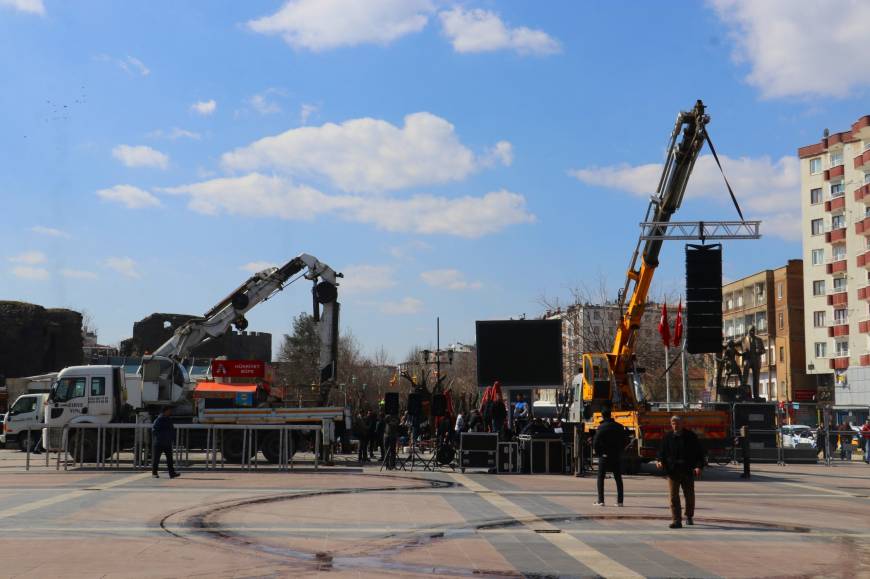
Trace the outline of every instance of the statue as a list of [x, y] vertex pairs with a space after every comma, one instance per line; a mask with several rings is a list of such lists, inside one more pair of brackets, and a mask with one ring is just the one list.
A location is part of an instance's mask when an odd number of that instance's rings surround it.
[[[766, 348], [763, 341], [755, 335], [755, 327], [751, 325], [748, 336], [743, 341], [743, 349], [741, 356], [743, 365], [742, 378], [743, 385], [751, 385], [753, 399], [759, 399], [759, 393], [761, 357]], [[750, 371], [752, 374], [752, 383], [749, 382], [749, 377]]]
[[[738, 398], [742, 398], [741, 371], [737, 358], [740, 353], [734, 340], [728, 340], [721, 357], [716, 357], [716, 389], [718, 396], [721, 400], [733, 400]], [[737, 384], [730, 384], [735, 381]]]

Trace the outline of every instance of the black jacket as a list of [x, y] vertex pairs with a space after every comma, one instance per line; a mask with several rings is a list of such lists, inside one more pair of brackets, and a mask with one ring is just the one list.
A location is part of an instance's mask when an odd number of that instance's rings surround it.
[[174, 426], [171, 419], [161, 414], [155, 420], [152, 425], [152, 443], [154, 446], [167, 447], [171, 447], [174, 441]]
[[600, 456], [606, 456], [609, 458], [617, 458], [621, 456], [628, 442], [628, 432], [624, 426], [612, 419], [601, 422], [597, 429], [593, 441], [593, 447], [596, 454]]
[[695, 433], [684, 428], [682, 433], [678, 435], [673, 431], [666, 434], [662, 442], [658, 455], [658, 460], [663, 463], [664, 470], [668, 475], [689, 473], [695, 468], [703, 467], [706, 454], [703, 446]]

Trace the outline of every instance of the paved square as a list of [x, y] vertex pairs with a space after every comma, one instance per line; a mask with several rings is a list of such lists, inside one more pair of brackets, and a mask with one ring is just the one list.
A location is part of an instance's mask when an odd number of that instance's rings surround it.
[[613, 481], [607, 483], [609, 506], [595, 508], [595, 479], [552, 475], [493, 475], [480, 472], [380, 472], [377, 466], [361, 469], [351, 465], [281, 472], [265, 469], [253, 473], [229, 469], [183, 471], [180, 480], [152, 479], [146, 471], [61, 470], [34, 459], [30, 472], [24, 471], [24, 454], [0, 449], [0, 577], [293, 577], [314, 575], [364, 577], [870, 577], [870, 468], [861, 462], [798, 466], [757, 465], [751, 481], [740, 480], [736, 467], [711, 467], [697, 486], [696, 526], [670, 531], [665, 480], [650, 474], [626, 477], [626, 507], [615, 508]]

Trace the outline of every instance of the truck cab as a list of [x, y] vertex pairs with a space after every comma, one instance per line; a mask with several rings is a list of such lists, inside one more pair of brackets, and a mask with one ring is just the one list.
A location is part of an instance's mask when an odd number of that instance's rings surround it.
[[109, 423], [118, 418], [126, 401], [126, 390], [123, 371], [120, 367], [105, 365], [94, 365], [90, 366], [74, 366], [63, 369], [51, 389], [47, 402], [45, 426], [49, 428], [60, 428], [71, 423]]
[[7, 445], [15, 442], [21, 450], [25, 450], [29, 433], [30, 440], [32, 445], [40, 438], [45, 418], [45, 408], [48, 394], [42, 393], [20, 395], [10, 408], [3, 426], [5, 432]]

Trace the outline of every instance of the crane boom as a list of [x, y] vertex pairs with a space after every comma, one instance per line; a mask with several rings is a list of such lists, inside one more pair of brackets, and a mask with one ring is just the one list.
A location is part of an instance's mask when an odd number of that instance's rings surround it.
[[[620, 310], [624, 313], [618, 326], [611, 351], [605, 354], [585, 354], [584, 359], [584, 400], [618, 402], [622, 408], [631, 409], [636, 407], [637, 399], [627, 376], [634, 356], [638, 332], [645, 308], [654, 272], [657, 267], [663, 239], [639, 239], [633, 253], [620, 299]], [[704, 104], [699, 99], [691, 111], [681, 111], [678, 115], [669, 140], [668, 151], [656, 194], [651, 197], [644, 221], [667, 224], [682, 202], [689, 178], [700, 151], [706, 139], [706, 125], [709, 121]]]

